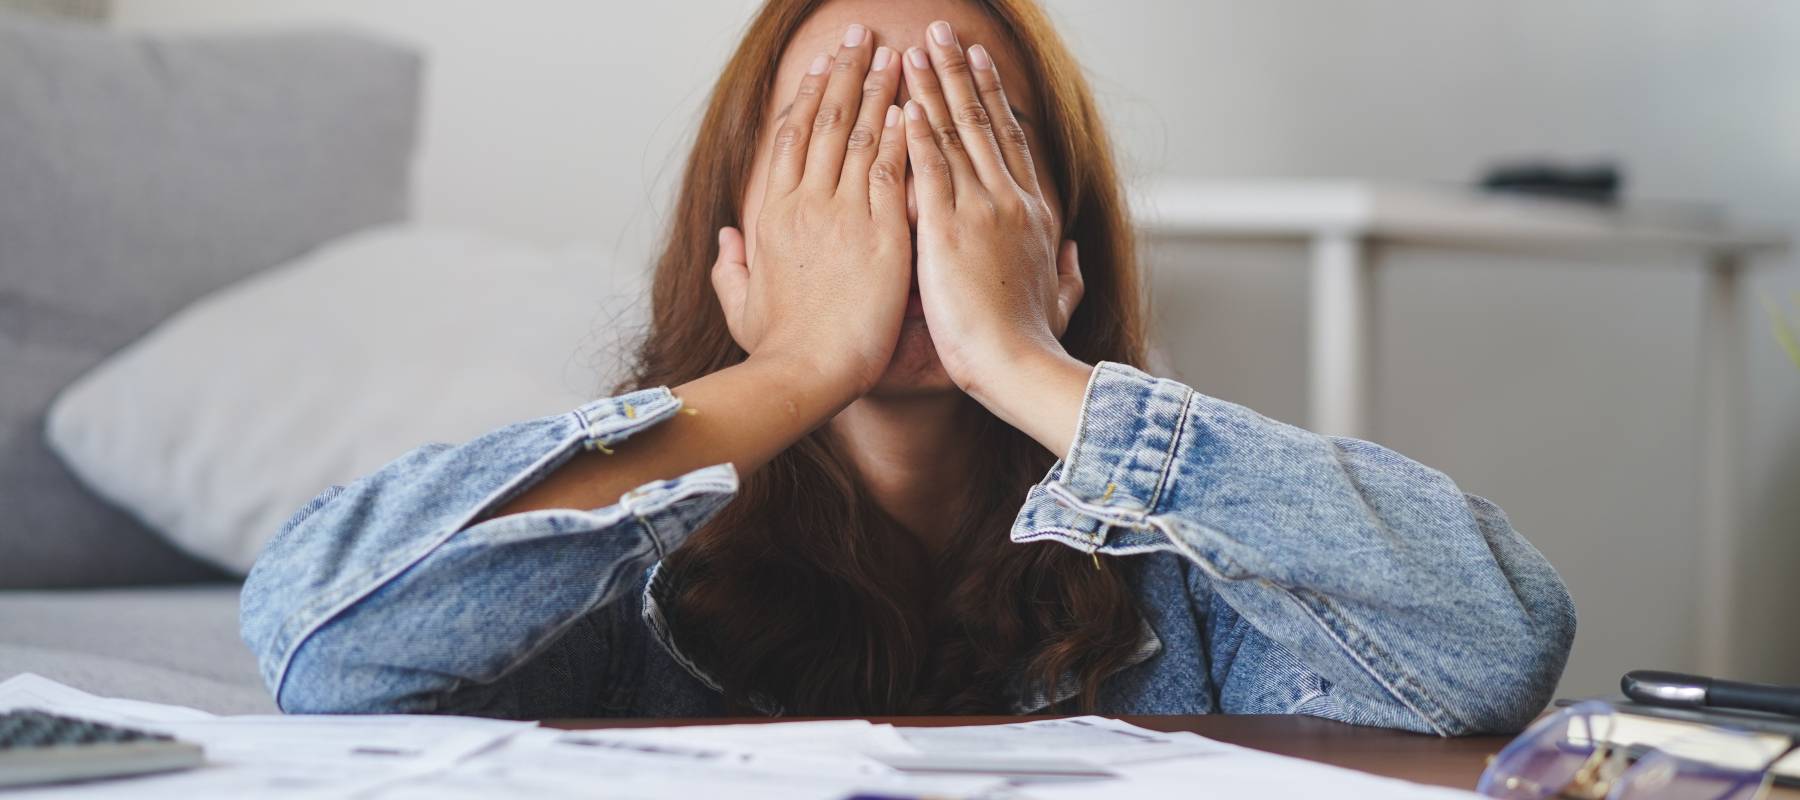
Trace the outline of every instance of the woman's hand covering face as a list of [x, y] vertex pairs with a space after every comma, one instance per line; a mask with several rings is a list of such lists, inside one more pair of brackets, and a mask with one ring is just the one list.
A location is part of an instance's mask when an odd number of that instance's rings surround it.
[[746, 264], [744, 237], [734, 228], [722, 228], [712, 279], [734, 340], [750, 354], [795, 357], [817, 364], [827, 375], [849, 381], [859, 395], [873, 386], [888, 365], [898, 339], [910, 285], [911, 246], [906, 203], [904, 129], [899, 108], [893, 105], [901, 79], [898, 54], [887, 48], [872, 48], [872, 37], [862, 25], [849, 27], [834, 58], [820, 54], [812, 63], [774, 137], [766, 188], [754, 230], [756, 265]]
[[[1056, 219], [1035, 171], [1024, 130], [1015, 117], [990, 54], [978, 44], [965, 53], [947, 22], [934, 22], [927, 30], [927, 46], [898, 53], [874, 44], [864, 26], [850, 25], [834, 58], [820, 54], [809, 67], [773, 137], [765, 188], [753, 230], [756, 264], [747, 264], [744, 237], [734, 228], [723, 228], [712, 276], [733, 338], [751, 355], [800, 356], [863, 393], [873, 387], [893, 357], [907, 303], [916, 226], [917, 280], [926, 322], [939, 360], [955, 385], [970, 393], [982, 377], [1023, 356], [1063, 352], [1058, 340], [1082, 295], [1082, 285], [1073, 242], [1059, 242]], [[918, 222], [909, 223], [905, 177], [910, 157]], [[903, 112], [893, 105], [903, 73], [912, 97]]]
[[905, 109], [907, 140], [917, 206], [917, 272], [924, 313], [939, 357], [951, 379], [963, 390], [982, 397], [973, 387], [986, 376], [1027, 355], [1064, 354], [1058, 341], [1083, 293], [1074, 242], [1060, 242], [1057, 224], [1035, 171], [1026, 135], [1010, 106], [991, 55], [978, 44], [965, 53], [948, 23], [939, 21], [927, 28], [927, 48], [910, 48], [902, 58], [911, 98]]

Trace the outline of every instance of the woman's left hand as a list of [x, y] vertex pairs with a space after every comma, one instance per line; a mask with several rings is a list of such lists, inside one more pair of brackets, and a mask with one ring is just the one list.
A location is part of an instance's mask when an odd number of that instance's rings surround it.
[[[1074, 242], [1060, 240], [1058, 225], [1039, 181], [1025, 135], [1008, 102], [990, 54], [978, 44], [965, 53], [947, 22], [939, 21], [927, 28], [928, 49], [911, 48], [903, 59], [911, 99], [905, 109], [908, 153], [914, 177], [918, 221], [916, 250], [919, 289], [927, 325], [941, 362], [954, 383], [1003, 419], [1034, 437], [1058, 455], [1067, 452], [1090, 368], [1068, 356], [1059, 340], [1082, 297], [1083, 286]], [[1062, 389], [1057, 397], [1044, 397], [1047, 382]]]

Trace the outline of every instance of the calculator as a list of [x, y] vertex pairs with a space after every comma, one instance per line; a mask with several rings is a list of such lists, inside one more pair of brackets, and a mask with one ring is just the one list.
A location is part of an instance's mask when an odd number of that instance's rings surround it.
[[34, 710], [22, 709], [0, 713], [0, 787], [60, 782], [144, 774], [189, 768], [203, 764], [203, 748], [164, 734], [116, 726]]

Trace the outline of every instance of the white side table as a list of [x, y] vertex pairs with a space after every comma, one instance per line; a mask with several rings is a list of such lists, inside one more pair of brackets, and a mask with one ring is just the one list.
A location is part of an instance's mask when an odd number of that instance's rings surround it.
[[1789, 241], [1782, 232], [1737, 230], [1700, 214], [1654, 216], [1560, 201], [1480, 192], [1470, 188], [1326, 180], [1164, 182], [1135, 196], [1134, 210], [1141, 233], [1162, 240], [1283, 240], [1307, 243], [1311, 253], [1308, 385], [1309, 427], [1323, 433], [1356, 437], [1369, 435], [1370, 301], [1374, 266], [1368, 257], [1371, 244], [1418, 244], [1527, 255], [1626, 258], [1659, 252], [1688, 256], [1706, 272], [1701, 340], [1704, 375], [1701, 519], [1708, 546], [1701, 548], [1700, 596], [1697, 609], [1702, 671], [1724, 673], [1734, 640], [1732, 595], [1738, 532], [1739, 485], [1736, 476], [1743, 430], [1744, 337], [1739, 295], [1740, 273], [1752, 254], [1785, 249]]

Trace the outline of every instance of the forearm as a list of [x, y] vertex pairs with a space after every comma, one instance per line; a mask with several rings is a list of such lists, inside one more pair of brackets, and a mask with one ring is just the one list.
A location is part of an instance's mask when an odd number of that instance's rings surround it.
[[566, 462], [551, 475], [495, 510], [491, 518], [547, 508], [593, 509], [612, 505], [631, 489], [715, 464], [731, 463], [740, 475], [748, 475], [842, 409], [855, 397], [855, 387], [825, 377], [825, 372], [803, 358], [754, 358], [674, 388], [687, 412], [611, 448], [587, 450]]
[[1027, 352], [985, 360], [993, 368], [982, 371], [982, 378], [968, 385], [969, 394], [1003, 421], [1031, 437], [1059, 458], [1066, 457], [1075, 437], [1088, 382], [1094, 368], [1057, 349], [1035, 348]]
[[613, 643], [591, 625], [595, 614], [624, 595], [648, 565], [677, 547], [735, 493], [738, 471], [752, 471], [843, 407], [856, 392], [824, 377], [841, 373], [803, 359], [761, 358], [728, 368], [669, 391], [654, 389], [593, 401], [572, 413], [517, 423], [462, 444], [421, 446], [353, 484], [329, 490], [294, 516], [260, 559], [243, 589], [243, 630], [278, 701], [286, 711], [385, 712], [454, 711], [512, 716], [582, 708], [582, 696], [550, 697], [528, 691], [530, 670], [565, 669], [603, 682]]

